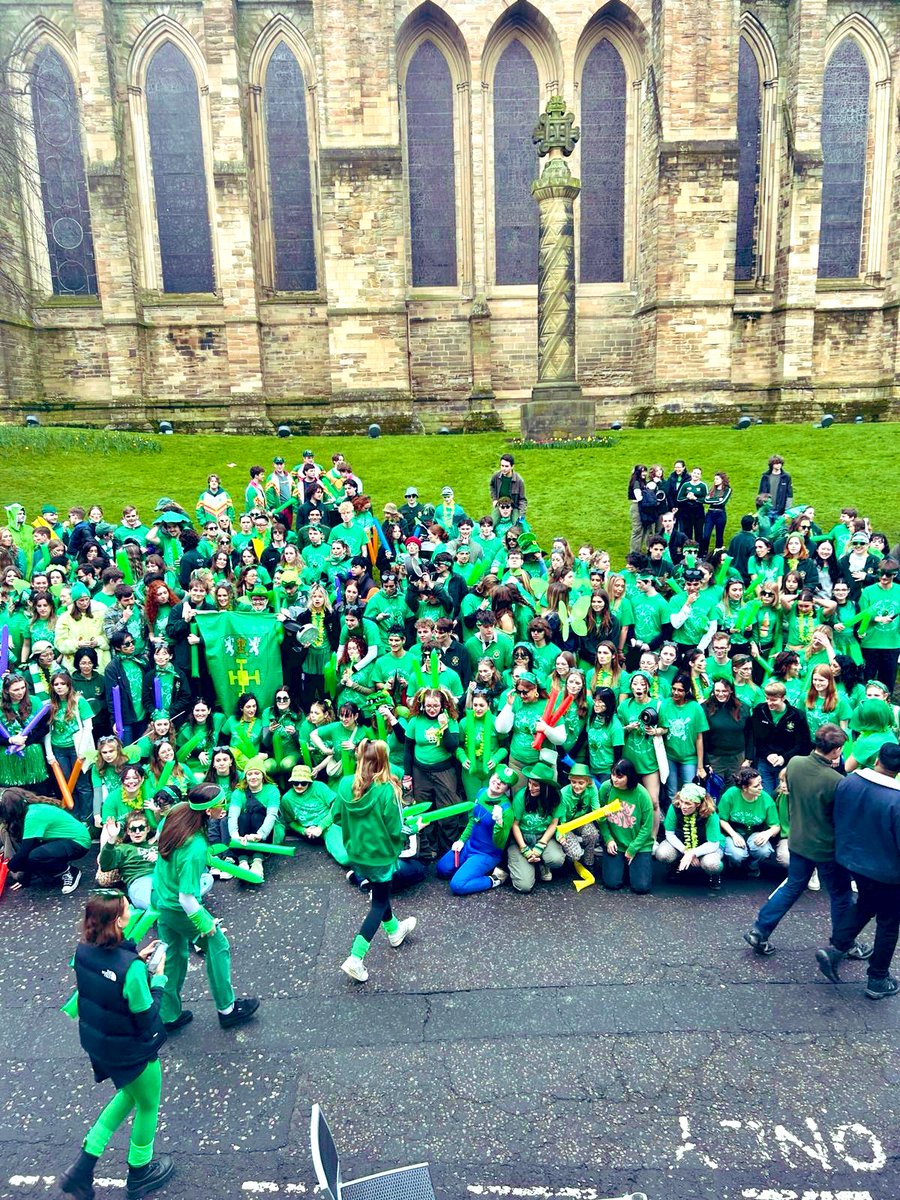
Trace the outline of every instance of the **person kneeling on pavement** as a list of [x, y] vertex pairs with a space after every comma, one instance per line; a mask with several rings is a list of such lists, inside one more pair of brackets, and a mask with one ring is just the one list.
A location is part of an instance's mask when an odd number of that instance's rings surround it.
[[706, 876], [711, 890], [719, 890], [723, 868], [722, 839], [719, 820], [713, 799], [703, 788], [695, 784], [686, 784], [677, 794], [664, 819], [665, 840], [655, 845], [653, 852], [655, 859], [671, 866], [675, 877], [683, 872], [701, 870]]
[[782, 832], [775, 801], [764, 789], [760, 773], [752, 766], [744, 766], [737, 773], [734, 786], [728, 788], [719, 799], [718, 814], [722, 832], [725, 836], [724, 847], [725, 858], [734, 867], [747, 863], [747, 874], [751, 877], [759, 877], [761, 863], [775, 857], [774, 839]]
[[564, 814], [564, 804], [560, 796], [553, 769], [549, 764], [539, 762], [524, 769], [525, 785], [514, 798], [512, 807], [513, 817], [510, 844], [508, 850], [508, 864], [512, 884], [515, 890], [525, 893], [532, 891], [538, 876], [544, 883], [553, 880], [552, 868], [565, 865], [565, 852], [555, 837], [555, 830]]
[[479, 792], [469, 822], [460, 837], [435, 865], [439, 878], [449, 879], [451, 892], [455, 895], [467, 895], [489, 890], [502, 884], [509, 877], [501, 866], [513, 820], [513, 808], [510, 799], [510, 789], [518, 777], [513, 769], [500, 765], [490, 777], [487, 786]]

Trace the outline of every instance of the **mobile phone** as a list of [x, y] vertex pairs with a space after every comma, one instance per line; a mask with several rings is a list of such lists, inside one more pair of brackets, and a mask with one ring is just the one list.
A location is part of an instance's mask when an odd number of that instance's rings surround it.
[[160, 940], [155, 947], [146, 964], [148, 971], [151, 975], [156, 973], [161, 962], [168, 948], [168, 944]]

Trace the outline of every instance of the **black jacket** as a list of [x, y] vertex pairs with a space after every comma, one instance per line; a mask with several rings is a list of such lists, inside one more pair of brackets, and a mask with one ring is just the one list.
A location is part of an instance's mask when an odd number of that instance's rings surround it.
[[90, 1056], [97, 1081], [110, 1077], [118, 1088], [137, 1078], [147, 1064], [155, 1059], [167, 1037], [159, 1013], [161, 989], [153, 991], [151, 1008], [141, 1013], [132, 1013], [124, 994], [124, 984], [127, 971], [138, 958], [134, 942], [124, 941], [116, 945], [102, 947], [82, 942], [77, 946], [74, 962], [78, 992], [79, 1035], [82, 1047]]
[[[113, 688], [117, 686], [120, 688], [122, 719], [125, 725], [133, 725], [137, 720], [128, 679], [117, 655], [113, 655], [104, 672], [104, 682], [108, 708], [111, 715], [115, 711], [113, 703]], [[142, 659], [135, 660], [141, 667], [142, 671], [146, 669], [146, 665]]]
[[776, 722], [767, 704], [763, 702], [754, 707], [749, 718], [749, 745], [752, 751], [750, 756], [756, 763], [772, 754], [783, 757], [786, 764], [793, 756], [810, 754], [811, 743], [808, 725], [805, 714], [790, 704], [786, 704], [786, 710]]

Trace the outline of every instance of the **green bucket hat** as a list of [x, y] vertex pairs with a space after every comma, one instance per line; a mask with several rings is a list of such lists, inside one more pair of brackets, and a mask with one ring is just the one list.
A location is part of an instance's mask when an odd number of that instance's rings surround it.
[[575, 762], [569, 770], [569, 778], [591, 778], [591, 773], [588, 767], [584, 764]]

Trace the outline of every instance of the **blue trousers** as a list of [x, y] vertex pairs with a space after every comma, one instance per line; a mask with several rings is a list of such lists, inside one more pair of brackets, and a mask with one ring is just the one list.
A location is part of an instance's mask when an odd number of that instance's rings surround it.
[[455, 866], [454, 852], [450, 850], [436, 862], [436, 872], [440, 878], [449, 879], [451, 892], [456, 895], [469, 895], [491, 889], [490, 873], [502, 862], [502, 851], [493, 855], [471, 851], [468, 842], [459, 853], [459, 868]]
[[697, 760], [690, 761], [683, 763], [668, 759], [669, 774], [664, 788], [665, 798], [667, 802], [667, 807], [672, 804], [675, 796], [682, 787], [695, 781], [698, 764]]
[[805, 891], [813, 872], [817, 870], [830, 895], [832, 928], [838, 928], [843, 917], [853, 906], [850, 871], [833, 860], [825, 862], [816, 862], [801, 855], [791, 848], [787, 877], [760, 910], [755, 924], [766, 941], [781, 920]]

